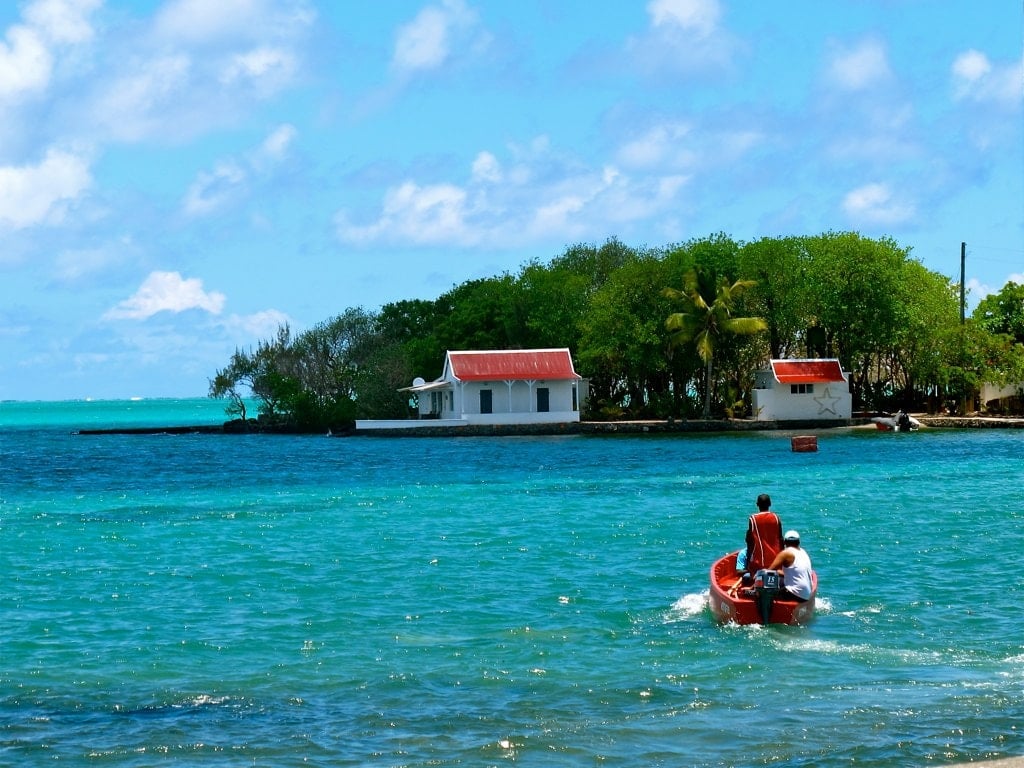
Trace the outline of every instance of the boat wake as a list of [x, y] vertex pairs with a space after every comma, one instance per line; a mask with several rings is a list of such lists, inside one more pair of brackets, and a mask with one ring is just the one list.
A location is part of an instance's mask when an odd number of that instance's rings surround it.
[[666, 622], [684, 621], [702, 615], [708, 606], [709, 590], [683, 595], [673, 603], [666, 616]]

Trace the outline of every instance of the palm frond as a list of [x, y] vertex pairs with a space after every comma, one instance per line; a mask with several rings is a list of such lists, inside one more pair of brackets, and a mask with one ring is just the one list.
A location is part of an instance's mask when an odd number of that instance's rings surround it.
[[767, 322], [763, 318], [757, 317], [746, 317], [742, 318], [730, 318], [723, 323], [723, 329], [731, 333], [738, 335], [752, 335], [767, 330], [768, 326]]

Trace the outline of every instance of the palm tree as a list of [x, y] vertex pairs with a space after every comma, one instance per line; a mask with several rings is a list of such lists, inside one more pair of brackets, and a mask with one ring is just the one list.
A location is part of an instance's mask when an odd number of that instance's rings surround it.
[[[703, 418], [710, 419], [710, 410], [712, 383], [712, 363], [717, 340], [725, 334], [742, 335], [751, 335], [767, 330], [767, 322], [761, 317], [731, 317], [735, 302], [742, 293], [757, 283], [751, 280], [738, 280], [730, 285], [726, 278], [721, 278], [715, 286], [707, 276], [698, 275], [697, 269], [691, 269], [684, 277], [684, 287], [682, 291], [671, 288], [664, 289], [663, 294], [668, 298], [683, 302], [684, 310], [668, 316], [664, 324], [670, 335], [670, 343], [674, 347], [693, 342], [699, 357], [705, 363], [706, 371]], [[712, 299], [707, 298], [713, 291], [714, 295]]]

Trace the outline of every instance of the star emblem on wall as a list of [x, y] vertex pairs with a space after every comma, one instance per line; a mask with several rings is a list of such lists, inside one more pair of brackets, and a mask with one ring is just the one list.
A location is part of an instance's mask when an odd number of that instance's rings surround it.
[[832, 396], [830, 390], [830, 386], [825, 386], [821, 394], [814, 397], [814, 400], [818, 403], [819, 407], [818, 415], [822, 415], [826, 413], [830, 413], [835, 416], [839, 416], [835, 407], [841, 398], [838, 396]]

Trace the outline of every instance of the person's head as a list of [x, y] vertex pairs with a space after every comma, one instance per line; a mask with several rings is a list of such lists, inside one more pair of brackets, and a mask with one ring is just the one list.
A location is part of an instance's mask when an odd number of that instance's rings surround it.
[[772, 503], [769, 494], [763, 493], [757, 497], [756, 502], [757, 508], [761, 511], [768, 511], [770, 508]]
[[783, 541], [785, 547], [794, 547], [799, 548], [800, 544], [800, 536], [798, 532], [794, 530], [789, 530], [784, 534]]

